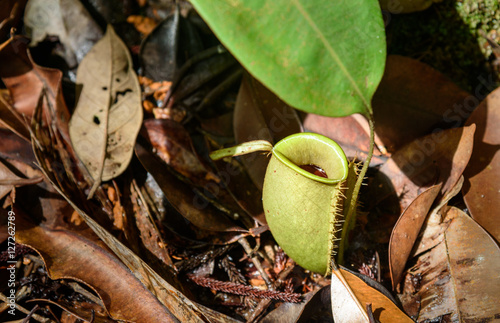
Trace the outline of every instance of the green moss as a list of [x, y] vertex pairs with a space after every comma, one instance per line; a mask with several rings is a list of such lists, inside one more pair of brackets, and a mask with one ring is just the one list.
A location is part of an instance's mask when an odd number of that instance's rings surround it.
[[488, 57], [492, 54], [490, 45], [488, 46], [486, 39], [480, 35], [480, 30], [481, 30], [492, 39], [497, 41], [500, 40], [500, 6], [498, 0], [489, 0], [481, 1], [464, 0], [460, 1], [457, 1], [455, 6], [464, 23], [468, 26], [471, 33], [477, 37], [481, 50], [486, 57]]
[[[466, 90], [471, 91], [479, 84], [478, 77], [489, 73], [490, 67], [487, 59], [491, 54], [491, 50], [482, 36], [480, 30], [491, 37], [497, 35], [500, 40], [500, 6], [498, 0], [485, 0], [481, 1], [467, 0], [454, 0], [435, 4], [425, 11], [421, 12], [403, 15], [391, 15], [389, 19], [388, 32], [388, 54], [398, 54], [415, 58], [428, 64], [440, 71]], [[498, 74], [494, 77], [498, 80]]]

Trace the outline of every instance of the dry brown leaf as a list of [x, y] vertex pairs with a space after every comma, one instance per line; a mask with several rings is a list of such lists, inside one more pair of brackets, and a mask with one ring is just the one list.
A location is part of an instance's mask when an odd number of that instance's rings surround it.
[[15, 133], [24, 139], [30, 142], [30, 136], [27, 124], [26, 123], [15, 109], [11, 105], [10, 100], [10, 96], [7, 90], [0, 90], [0, 127], [3, 125], [7, 128]]
[[418, 239], [415, 244], [410, 256], [412, 258], [435, 247], [438, 244], [444, 239], [444, 232], [448, 227], [451, 221], [443, 221], [443, 210], [451, 199], [459, 193], [462, 187], [464, 181], [462, 176], [453, 188], [435, 204], [422, 225]]
[[465, 180], [463, 192], [465, 201], [472, 217], [484, 228], [500, 243], [500, 206], [500, 104], [500, 88], [492, 92], [476, 109], [467, 121], [467, 125], [475, 124], [477, 128], [477, 133], [474, 140], [474, 148], [470, 163], [464, 172]]
[[85, 283], [89, 286], [99, 295], [110, 314], [115, 319], [130, 321], [169, 322], [173, 320], [173, 316], [139, 280], [101, 243], [97, 237], [90, 238], [87, 231], [87, 236], [80, 233], [65, 230], [60, 227], [52, 228], [44, 226], [38, 226], [21, 222], [21, 216], [23, 212], [19, 209], [14, 209], [16, 216], [16, 237], [18, 242], [29, 246], [37, 251], [42, 256], [51, 279], [71, 278]]
[[417, 238], [423, 223], [430, 209], [441, 189], [441, 184], [431, 187], [419, 195], [408, 207], [403, 213], [394, 227], [389, 244], [389, 264], [393, 288], [394, 290], [403, 277], [405, 266], [414, 244]]
[[[358, 158], [362, 159], [366, 158], [369, 148], [369, 129], [365, 128], [360, 122], [364, 117], [360, 115], [353, 115], [345, 117], [329, 117], [312, 114], [307, 114], [303, 119], [303, 124], [306, 131], [310, 131], [321, 134], [330, 138], [338, 143], [344, 151], [347, 157], [352, 158]], [[382, 164], [384, 160], [380, 158], [381, 154], [378, 148], [377, 136], [375, 139], [376, 146], [373, 153], [373, 157], [370, 163], [372, 165]]]
[[101, 182], [114, 178], [122, 173], [127, 167], [132, 157], [134, 144], [142, 122], [141, 90], [133, 66], [132, 60], [127, 48], [109, 24], [106, 34], [92, 49], [83, 60], [79, 66], [77, 74], [77, 83], [83, 85], [76, 108], [69, 125], [71, 139], [76, 153], [88, 170], [94, 180], [93, 186], [89, 194], [90, 198]]
[[331, 302], [333, 318], [336, 323], [369, 323], [368, 315], [365, 310], [363, 304], [362, 305], [355, 295], [353, 289], [347, 281], [345, 277], [346, 272], [336, 268], [332, 269], [331, 284]]
[[[458, 127], [465, 120], [460, 111], [456, 109], [460, 107], [465, 112], [470, 112], [474, 105], [470, 106], [468, 99], [471, 95], [456, 85], [444, 75], [430, 66], [411, 58], [397, 55], [388, 55], [384, 75], [372, 101], [375, 123], [375, 130], [389, 151], [393, 153], [406, 144], [420, 137], [436, 131], [439, 127], [444, 128]], [[457, 107], [454, 112], [453, 107]]]
[[12, 38], [0, 45], [0, 62], [9, 62], [9, 64], [0, 64], [0, 76], [10, 93], [14, 107], [18, 113], [28, 120], [31, 118], [37, 106], [42, 90], [45, 88], [46, 95], [48, 103], [44, 101], [43, 111], [48, 123], [55, 123], [64, 140], [69, 143], [70, 142], [68, 130], [69, 113], [63, 97], [61, 88], [62, 72], [58, 70], [39, 66], [33, 62], [28, 52], [27, 43], [27, 39], [20, 36], [15, 36]]
[[372, 185], [372, 189], [377, 190], [376, 196], [381, 200], [392, 194], [398, 195], [401, 212], [416, 198], [421, 191], [437, 183], [443, 183], [440, 195], [444, 195], [453, 188], [461, 176], [469, 160], [472, 150], [475, 126], [471, 125], [467, 127], [451, 129], [425, 136], [416, 140], [405, 146], [392, 155], [390, 159], [380, 168], [380, 172], [387, 177], [378, 185]]
[[459, 209], [452, 207], [448, 211], [444, 220], [450, 222], [448, 229], [443, 233], [444, 237], [443, 241], [428, 252], [419, 257], [415, 266], [407, 272], [410, 277], [419, 277], [419, 283], [416, 288], [411, 284], [405, 284], [405, 295], [410, 297], [402, 297], [406, 307], [411, 307], [414, 302], [421, 300], [418, 321], [432, 320], [439, 319], [443, 316], [448, 320], [456, 322], [493, 322], [500, 316], [500, 302], [498, 302], [498, 294], [500, 290], [500, 249], [493, 239], [472, 219]]
[[156, 224], [148, 206], [134, 179], [134, 181], [130, 184], [130, 198], [134, 213], [135, 222], [140, 235], [140, 236], [145, 248], [151, 252], [154, 256], [163, 262], [166, 266], [174, 267], [173, 263], [168, 251], [167, 246], [162, 237], [161, 233]]
[[70, 67], [76, 67], [92, 47], [102, 36], [102, 32], [99, 26], [92, 18], [82, 3], [76, 0], [29, 0], [26, 6], [24, 17], [25, 24], [31, 32], [31, 45], [34, 46], [45, 39], [48, 36], [57, 36], [62, 46], [62, 55]]
[[[381, 322], [388, 323], [401, 323], [405, 322], [409, 323], [413, 321], [386, 296], [381, 292], [370, 286], [360, 278], [346, 270], [340, 269], [345, 280], [352, 290], [355, 296], [363, 308], [363, 310], [366, 314], [366, 304], [372, 304], [372, 308], [375, 318]], [[336, 296], [332, 293], [332, 299]], [[343, 309], [344, 313], [348, 309]], [[354, 321], [345, 321], [349, 323]]]
[[151, 173], [164, 193], [171, 205], [183, 216], [194, 225], [201, 229], [213, 231], [244, 232], [243, 229], [227, 218], [227, 216], [217, 209], [211, 204], [196, 193], [191, 186], [183, 182], [174, 175], [160, 159], [154, 156], [139, 140], [135, 148], [136, 154], [146, 170]]
[[[1, 159], [0, 161], [0, 200], [12, 191], [15, 187], [20, 186], [37, 184], [43, 180], [43, 178], [39, 172], [35, 172], [35, 174], [38, 173], [36, 177], [32, 178], [22, 178], [13, 173], [4, 163]], [[14, 165], [10, 165], [11, 167]]]
[[[253, 140], [265, 140], [274, 143], [294, 133], [302, 132], [302, 127], [295, 110], [281, 100], [273, 93], [251, 76], [246, 75], [243, 79], [237, 98], [235, 105], [234, 118], [233, 122], [236, 142], [241, 143]], [[240, 156], [252, 180], [257, 187], [262, 190], [265, 173], [269, 159], [263, 154], [254, 154], [247, 156]]]
[[202, 179], [207, 175], [208, 171], [200, 161], [194, 150], [191, 138], [186, 130], [181, 124], [169, 119], [145, 119], [142, 134], [149, 139], [156, 153], [163, 161], [174, 169], [194, 182], [197, 182]]

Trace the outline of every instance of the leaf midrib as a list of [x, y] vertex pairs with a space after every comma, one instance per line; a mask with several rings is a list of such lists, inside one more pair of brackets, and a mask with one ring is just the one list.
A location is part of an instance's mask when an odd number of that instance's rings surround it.
[[367, 99], [363, 94], [361, 90], [352, 76], [347, 69], [335, 50], [330, 44], [326, 38], [309, 14], [302, 5], [299, 0], [291, 0], [292, 3], [314, 31], [317, 35], [327, 50], [331, 57], [337, 64], [342, 72], [350, 82], [355, 91], [361, 99], [367, 110], [367, 112], [371, 112], [371, 107]]

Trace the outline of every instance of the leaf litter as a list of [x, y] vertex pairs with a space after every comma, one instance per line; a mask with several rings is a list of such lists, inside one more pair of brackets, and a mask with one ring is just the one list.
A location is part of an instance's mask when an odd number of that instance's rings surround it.
[[[89, 321], [200, 321], [234, 322], [249, 321], [278, 322], [332, 321], [394, 322], [436, 320], [494, 320], [498, 315], [498, 239], [495, 223], [497, 172], [496, 91], [489, 95], [464, 124], [466, 116], [449, 114], [448, 107], [466, 100], [471, 96], [434, 69], [415, 60], [399, 56], [388, 56], [384, 77], [373, 99], [378, 150], [368, 177], [354, 231], [346, 239], [345, 266], [361, 275], [341, 268], [331, 278], [307, 272], [286, 256], [268, 232], [260, 201], [260, 170], [265, 169], [265, 155], [260, 165], [242, 158], [212, 162], [207, 153], [251, 138], [276, 141], [303, 128], [328, 135], [341, 144], [352, 158], [362, 159], [368, 148], [366, 124], [358, 117], [333, 118], [299, 114], [251, 77], [242, 74], [237, 62], [217, 42], [193, 10], [187, 17], [186, 11], [143, 3], [140, 14], [132, 5], [112, 15], [109, 5], [97, 1], [68, 13], [67, 1], [61, 1], [60, 12], [65, 23], [75, 15], [88, 22], [89, 30], [68, 24], [58, 39], [42, 36], [54, 33], [33, 25], [39, 45], [59, 40], [65, 49], [56, 51], [70, 67], [95, 76], [77, 79], [77, 110], [67, 109], [69, 68], [49, 69], [35, 64], [27, 48], [28, 40], [16, 35], [0, 45], [0, 76], [6, 89], [1, 94], [0, 186], [2, 198], [2, 230], [8, 209], [16, 212], [17, 240], [33, 249], [19, 249], [18, 259], [31, 280], [24, 291], [32, 303], [19, 299], [20, 307], [33, 308], [33, 302], [48, 309], [33, 315], [62, 320], [76, 317]], [[81, 135], [68, 128], [70, 113], [87, 120], [77, 128], [89, 132], [97, 114], [78, 107], [87, 100], [99, 114], [99, 141], [93, 142], [87, 158], [100, 161], [95, 172], [77, 150]], [[113, 156], [109, 127], [115, 122], [126, 147], [112, 176], [98, 175]], [[129, 33], [134, 13], [155, 21], [164, 20], [145, 38], [139, 51], [137, 33]], [[103, 41], [118, 48], [120, 59], [92, 44], [97, 43], [102, 17], [120, 30], [111, 36], [111, 26]], [[16, 24], [20, 16], [18, 9], [8, 6], [10, 24]], [[140, 84], [135, 74], [137, 61], [143, 66]], [[59, 296], [57, 301], [47, 298], [48, 287]], [[49, 286], [36, 285], [40, 274]], [[122, 64], [110, 74], [111, 61]], [[90, 58], [95, 65], [84, 67]]]

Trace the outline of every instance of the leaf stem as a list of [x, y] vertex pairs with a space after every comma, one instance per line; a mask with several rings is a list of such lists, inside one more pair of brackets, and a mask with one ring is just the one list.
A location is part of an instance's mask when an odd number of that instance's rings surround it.
[[[370, 143], [368, 152], [367, 157], [363, 165], [356, 181], [352, 194], [348, 211], [344, 218], [346, 220], [346, 224], [353, 217], [356, 210], [357, 202], [360, 189], [363, 181], [368, 169], [373, 154], [375, 142], [374, 119], [371, 113], [367, 115], [369, 125]], [[341, 241], [339, 248], [337, 259], [338, 263], [342, 265], [343, 260], [345, 241]], [[343, 239], [347, 239], [347, 235], [344, 236], [344, 232], [343, 232], [342, 237]], [[347, 229], [348, 226], [344, 225], [343, 231]]]

